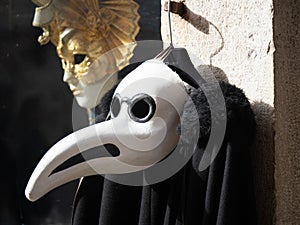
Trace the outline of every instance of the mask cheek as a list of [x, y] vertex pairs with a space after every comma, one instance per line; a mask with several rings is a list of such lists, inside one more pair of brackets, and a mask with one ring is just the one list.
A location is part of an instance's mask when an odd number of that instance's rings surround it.
[[75, 97], [77, 101], [80, 106], [86, 108], [90, 108], [94, 107], [99, 104], [101, 96], [101, 90], [102, 86], [101, 82], [99, 85], [98, 83], [94, 84], [86, 84], [84, 81], [80, 80], [79, 81], [77, 85], [77, 89], [80, 90], [80, 94], [76, 96]]
[[143, 140], [147, 139], [151, 136], [152, 132], [152, 126], [150, 126], [150, 123], [139, 123], [132, 121], [131, 120], [128, 124], [129, 132], [131, 135], [138, 139]]
[[113, 125], [115, 132], [116, 137], [121, 144], [127, 148], [133, 150], [141, 152], [146, 152], [154, 150], [160, 147], [166, 140], [167, 132], [168, 132], [167, 125], [162, 118], [153, 118], [149, 121], [145, 123], [140, 123], [132, 121], [129, 116], [124, 119], [121, 111], [119, 116], [113, 120]]
[[75, 64], [74, 67], [74, 73], [76, 77], [80, 80], [83, 79], [84, 81], [85, 77], [89, 74], [87, 74], [88, 68], [87, 62], [83, 61], [85, 62], [83, 62], [79, 64]]

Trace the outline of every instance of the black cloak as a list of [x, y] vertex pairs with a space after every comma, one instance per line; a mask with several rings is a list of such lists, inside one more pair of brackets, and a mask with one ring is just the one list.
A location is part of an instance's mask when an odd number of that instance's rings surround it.
[[[257, 224], [254, 191], [249, 150], [254, 137], [255, 129], [255, 123], [254, 116], [248, 101], [242, 90], [226, 82], [220, 82], [220, 86], [224, 95], [227, 113], [227, 124], [225, 137], [220, 150], [215, 159], [206, 170], [199, 172], [197, 166], [203, 155], [210, 131], [210, 110], [205, 95], [201, 89], [192, 89], [189, 94], [197, 109], [197, 113], [190, 113], [188, 102], [181, 118], [184, 122], [183, 126], [193, 131], [193, 121], [199, 120], [201, 126], [197, 148], [188, 163], [178, 172], [168, 179], [157, 184], [140, 187], [122, 185], [106, 179], [102, 176], [84, 177], [75, 197], [72, 222], [73, 225], [118, 225], [122, 224], [135, 225], [177, 225], [181, 224], [190, 225], [195, 224], [199, 225], [222, 224], [226, 225], [243, 224]], [[114, 89], [112, 89], [103, 99], [101, 104], [96, 108], [97, 122], [104, 121], [108, 113], [111, 99]], [[178, 133], [183, 128], [179, 126]]]

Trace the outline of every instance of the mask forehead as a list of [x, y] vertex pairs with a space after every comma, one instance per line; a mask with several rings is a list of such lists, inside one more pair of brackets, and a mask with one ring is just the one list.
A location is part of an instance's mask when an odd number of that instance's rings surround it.
[[119, 94], [123, 98], [133, 98], [135, 95], [143, 93], [149, 95], [155, 99], [163, 99], [168, 102], [169, 102], [180, 112], [187, 97], [187, 94], [183, 83], [179, 76], [166, 65], [162, 62], [157, 60], [150, 60], [145, 62], [125, 77], [115, 90], [115, 94]]
[[88, 38], [84, 32], [83, 31], [70, 28], [66, 28], [63, 32], [61, 32], [59, 39], [59, 43], [57, 47], [58, 53], [60, 57], [65, 57], [65, 51], [69, 53], [76, 54], [83, 54], [87, 55], [91, 58], [96, 58], [100, 56], [107, 50], [103, 44], [99, 39], [93, 38]]
[[88, 53], [89, 49], [88, 50], [88, 45], [86, 45], [87, 40], [85, 38], [82, 32], [72, 29], [66, 29], [61, 35], [60, 37], [59, 44], [57, 47], [58, 51], [61, 48], [63, 48], [70, 52], [71, 52], [74, 54], [84, 54]]

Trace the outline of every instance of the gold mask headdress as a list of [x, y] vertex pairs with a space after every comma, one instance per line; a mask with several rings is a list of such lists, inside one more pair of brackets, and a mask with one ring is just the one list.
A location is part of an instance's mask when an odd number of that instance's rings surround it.
[[[64, 70], [76, 78], [88, 84], [92, 84], [102, 79], [106, 76], [114, 73], [128, 65], [134, 49], [136, 45], [135, 38], [139, 30], [138, 19], [139, 21], [138, 4], [131, 0], [33, 0], [33, 2], [39, 6], [36, 10], [33, 25], [40, 27], [44, 30], [43, 35], [39, 37], [40, 44], [47, 44], [50, 40], [57, 48], [58, 56], [62, 59]], [[89, 71], [93, 64], [101, 67], [101, 71], [94, 72], [90, 73]]]

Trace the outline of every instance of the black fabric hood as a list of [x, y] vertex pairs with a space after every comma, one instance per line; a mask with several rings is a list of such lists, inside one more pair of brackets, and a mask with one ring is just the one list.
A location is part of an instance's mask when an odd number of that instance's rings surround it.
[[[235, 86], [226, 82], [220, 81], [219, 84], [224, 96], [227, 116], [226, 133], [225, 139], [229, 139], [234, 143], [240, 145], [248, 145], [253, 142], [255, 134], [255, 122], [254, 115], [249, 102], [243, 91]], [[192, 128], [199, 122], [201, 124], [200, 129], [199, 143], [201, 146], [205, 145], [205, 141], [210, 134], [211, 129], [211, 119], [219, 120], [216, 118], [211, 118], [211, 110], [206, 98], [206, 94], [212, 95], [215, 90], [215, 85], [207, 83], [206, 86], [206, 93], [205, 93], [200, 89], [191, 89], [189, 94], [192, 101], [188, 101], [185, 106], [184, 112], [182, 114], [181, 118], [182, 122], [178, 129], [179, 134], [183, 128], [186, 131], [194, 132]], [[192, 110], [195, 105], [197, 112]], [[185, 136], [189, 138], [189, 135]]]

